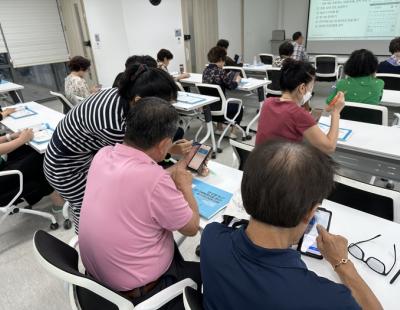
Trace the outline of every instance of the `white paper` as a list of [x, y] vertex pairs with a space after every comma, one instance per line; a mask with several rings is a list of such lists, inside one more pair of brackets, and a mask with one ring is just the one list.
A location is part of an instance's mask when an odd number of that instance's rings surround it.
[[249, 220], [250, 218], [249, 213], [248, 215], [243, 206], [242, 198], [240, 189], [236, 190], [238, 191], [235, 191], [232, 197], [225, 210], [224, 215], [232, 216], [238, 219], [240, 219]]

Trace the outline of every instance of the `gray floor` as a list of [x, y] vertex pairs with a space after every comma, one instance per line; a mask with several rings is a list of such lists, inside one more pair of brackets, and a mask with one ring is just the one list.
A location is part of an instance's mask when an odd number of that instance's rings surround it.
[[[39, 229], [49, 231], [49, 221], [42, 218], [28, 215], [16, 214], [7, 218], [0, 228], [0, 310], [55, 310], [65, 310], [70, 309], [65, 289], [62, 282], [45, 272], [34, 258], [32, 248], [32, 237], [35, 231]], [[195, 247], [199, 243], [200, 235], [188, 239], [181, 246], [181, 250], [185, 258], [189, 260], [198, 260], [194, 253]], [[255, 94], [248, 96], [243, 96], [246, 108], [243, 123], [247, 124], [254, 115], [258, 106]], [[316, 95], [313, 100], [313, 106], [323, 106], [323, 100], [329, 92], [329, 84], [323, 83], [315, 86]], [[232, 150], [225, 138], [222, 145], [223, 153], [217, 156], [217, 161], [231, 166], [233, 162]], [[61, 227], [57, 230], [50, 233], [67, 242], [74, 236], [73, 230], [65, 230]], [[51, 201], [45, 197], [35, 208], [51, 212]], [[194, 122], [187, 134], [189, 138], [193, 137], [199, 124]], [[60, 111], [61, 107], [57, 101], [51, 101], [44, 104]], [[353, 174], [355, 178], [368, 180], [370, 177]], [[236, 97], [242, 94], [235, 92], [229, 95]], [[58, 214], [58, 222], [62, 224], [62, 217]]]

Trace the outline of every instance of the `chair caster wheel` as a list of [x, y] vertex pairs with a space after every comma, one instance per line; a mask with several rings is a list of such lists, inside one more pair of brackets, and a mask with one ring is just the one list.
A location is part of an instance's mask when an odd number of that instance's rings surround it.
[[53, 230], [59, 229], [57, 228], [59, 227], [58, 223], [53, 223], [50, 225], [50, 229]]
[[245, 138], [245, 139], [250, 140], [252, 139], [252, 136], [251, 135], [247, 135]]
[[216, 159], [216, 153], [214, 152], [212, 152], [211, 157], [212, 159]]
[[72, 224], [70, 220], [68, 219], [66, 219], [63, 224], [64, 229], [68, 230], [69, 229], [72, 227]]
[[220, 153], [222, 153], [223, 150], [221, 148], [217, 148], [217, 152]]
[[393, 190], [394, 188], [394, 184], [392, 183], [387, 183], [385, 187], [388, 189]]

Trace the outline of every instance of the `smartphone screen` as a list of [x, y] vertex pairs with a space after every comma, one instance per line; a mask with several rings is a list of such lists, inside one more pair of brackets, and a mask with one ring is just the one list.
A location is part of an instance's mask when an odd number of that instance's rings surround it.
[[211, 150], [211, 147], [207, 145], [196, 145], [197, 149], [194, 155], [190, 161], [187, 167], [193, 170], [198, 171], [203, 163], [207, 158]]
[[322, 226], [329, 231], [330, 222], [332, 214], [331, 211], [322, 208], [318, 208], [314, 216], [308, 225], [303, 237], [299, 244], [300, 252], [308, 255], [322, 259], [322, 256], [320, 252], [317, 247], [317, 242], [316, 240], [318, 236], [317, 225], [318, 224]]

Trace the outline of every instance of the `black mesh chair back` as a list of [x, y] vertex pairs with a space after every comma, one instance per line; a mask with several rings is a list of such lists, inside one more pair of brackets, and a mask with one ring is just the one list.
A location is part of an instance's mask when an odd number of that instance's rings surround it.
[[[60, 270], [75, 276], [87, 279], [87, 281], [92, 281], [102, 286], [105, 286], [90, 277], [79, 272], [78, 266], [79, 256], [77, 251], [72, 247], [44, 231], [40, 230], [35, 233], [34, 240], [35, 246], [41, 256], [49, 263]], [[108, 300], [83, 287], [75, 286], [78, 300], [82, 310], [96, 310], [100, 309], [109, 310], [118, 310], [117, 306]]]
[[335, 58], [331, 57], [317, 57], [316, 60], [316, 72], [322, 74], [326, 74], [335, 73], [336, 71], [336, 67]]
[[200, 94], [205, 95], [221, 98], [219, 99], [221, 100], [214, 103], [213, 102], [210, 106], [211, 111], [221, 111], [222, 107], [222, 99], [218, 90], [215, 88], [204, 86], [200, 86], [199, 84], [197, 87], [199, 91]]
[[396, 74], [391, 75], [377, 74], [377, 78], [378, 78], [384, 81], [384, 89], [389, 90], [391, 90], [400, 91], [400, 75], [394, 75]]
[[281, 70], [268, 70], [266, 71], [268, 80], [272, 81], [271, 82], [271, 83], [267, 85], [267, 89], [269, 89], [275, 91], [281, 91], [280, 84]]
[[342, 204], [355, 209], [389, 220], [394, 221], [394, 202], [392, 198], [383, 196], [344, 184], [335, 181], [336, 185], [334, 190], [327, 199], [337, 203]]
[[185, 310], [203, 310], [203, 296], [201, 293], [194, 289], [190, 287], [186, 287], [183, 292], [184, 304]]
[[273, 61], [273, 56], [267, 55], [259, 55], [261, 62], [266, 65], [272, 65]]
[[362, 108], [351, 106], [346, 105], [343, 109], [341, 113], [341, 119], [342, 119], [361, 122], [379, 125], [384, 125], [383, 122], [383, 112], [379, 110], [364, 108]]

